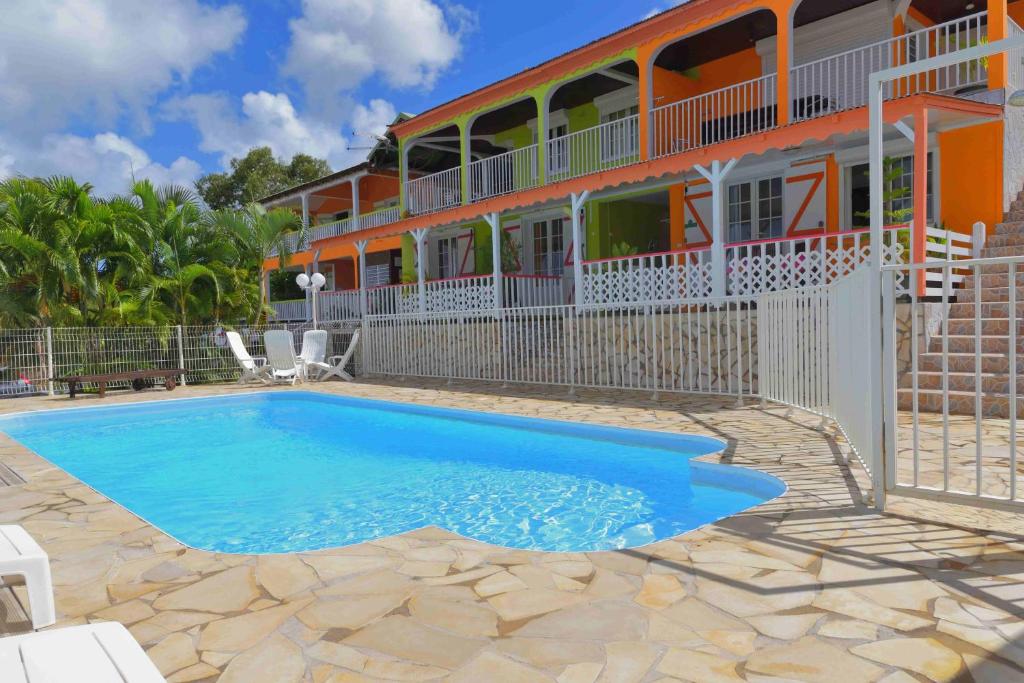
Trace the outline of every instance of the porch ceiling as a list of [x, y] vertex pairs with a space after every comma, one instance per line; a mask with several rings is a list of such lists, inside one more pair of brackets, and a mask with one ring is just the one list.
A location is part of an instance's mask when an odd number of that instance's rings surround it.
[[752, 47], [756, 41], [776, 35], [776, 18], [771, 11], [761, 10], [738, 18], [727, 23], [678, 41], [663, 49], [655, 62], [656, 66], [674, 71], [683, 71]]
[[[570, 109], [590, 102], [596, 97], [628, 87], [622, 80], [598, 73], [594, 73], [559, 86], [551, 100], [549, 108], [552, 112], [561, 109]], [[631, 61], [627, 61], [613, 66], [608, 69], [637, 79], [639, 72], [637, 65]]]
[[[488, 213], [524, 210], [557, 201], [564, 202], [569, 194], [585, 191], [595, 191], [630, 185], [666, 177], [680, 176], [699, 164], [708, 165], [711, 161], [762, 155], [768, 150], [794, 149], [815, 141], [823, 141], [868, 129], [867, 108], [861, 107], [729, 141], [712, 146], [581, 177], [432, 214], [417, 216], [393, 224], [347, 234], [328, 241], [334, 244], [401, 234], [417, 228], [438, 228], [475, 220]], [[998, 119], [1002, 113], [1002, 106], [931, 94], [922, 94], [887, 102], [884, 109], [886, 123], [893, 123], [912, 115], [923, 107], [929, 110], [931, 120], [944, 126], [962, 124], [971, 120]]]

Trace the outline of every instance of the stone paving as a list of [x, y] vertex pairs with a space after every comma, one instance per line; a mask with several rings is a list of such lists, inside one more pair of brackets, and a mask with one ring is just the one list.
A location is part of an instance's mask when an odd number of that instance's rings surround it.
[[[256, 683], [442, 680], [576, 683], [647, 681], [851, 682], [968, 681], [1024, 681], [1024, 526], [1017, 515], [1002, 519], [1003, 532], [970, 531], [988, 520], [974, 509], [904, 500], [883, 516], [862, 504], [857, 476], [843, 464], [843, 445], [815, 428], [817, 418], [707, 397], [667, 397], [653, 403], [636, 394], [584, 392], [572, 402], [559, 390], [438, 385], [330, 384], [313, 390], [388, 399], [717, 436], [730, 445], [720, 460], [780, 475], [790, 486], [785, 496], [709, 526], [642, 548], [617, 552], [547, 553], [502, 549], [432, 528], [334, 550], [265, 556], [215, 554], [185, 547], [7, 438], [0, 436], [0, 461], [25, 478], [26, 484], [0, 489], [0, 522], [23, 524], [51, 555], [60, 626], [111, 619], [125, 623], [171, 682]], [[10, 592], [0, 590], [0, 617], [7, 632], [28, 630], [28, 622]], [[40, 398], [0, 402], [0, 412], [69, 406], [69, 400]], [[104, 403], [168, 398], [163, 391], [111, 394]], [[222, 386], [180, 389], [171, 398], [242, 391]], [[72, 405], [99, 404], [86, 396]], [[23, 586], [12, 590], [24, 602]]]

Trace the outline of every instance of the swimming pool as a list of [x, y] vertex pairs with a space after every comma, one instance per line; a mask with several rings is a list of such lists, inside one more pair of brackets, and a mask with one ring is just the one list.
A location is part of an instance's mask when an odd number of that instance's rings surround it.
[[731, 466], [690, 461], [693, 457], [722, 450], [723, 442], [706, 437], [624, 429], [289, 391], [28, 413], [0, 418], [0, 430], [185, 544], [210, 551], [245, 553], [292, 552], [351, 544], [433, 525], [497, 545], [540, 550], [580, 551], [634, 547], [682, 533], [781, 494], [785, 486], [775, 477]]

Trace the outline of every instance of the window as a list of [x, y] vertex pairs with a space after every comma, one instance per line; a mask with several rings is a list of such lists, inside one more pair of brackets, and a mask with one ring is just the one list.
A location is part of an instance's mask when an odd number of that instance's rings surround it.
[[780, 175], [755, 181], [734, 184], [728, 187], [728, 242], [737, 242], [782, 237], [784, 232], [783, 205], [783, 179]]
[[458, 250], [456, 237], [449, 237], [438, 240], [438, 277], [442, 279], [456, 276], [457, 260], [457, 254]]
[[551, 275], [561, 275], [564, 270], [564, 218], [555, 218], [532, 222], [533, 238], [533, 246], [534, 274]]
[[601, 128], [601, 160], [607, 162], [638, 155], [638, 142], [639, 138], [638, 119], [633, 118], [639, 111], [638, 105], [634, 105], [601, 116], [601, 124], [609, 124]]
[[561, 124], [549, 128], [548, 140], [552, 141], [549, 146], [548, 171], [553, 174], [563, 173], [569, 170], [569, 145], [568, 140], [564, 140], [568, 133], [568, 124]]
[[[888, 163], [894, 178], [889, 185], [888, 192], [898, 192], [905, 187], [904, 196], [893, 198], [884, 209], [887, 215], [886, 223], [907, 221], [898, 219], [892, 214], [898, 212], [908, 216], [913, 208], [913, 179], [914, 173], [913, 154], [901, 157], [894, 158]], [[849, 223], [854, 229], [870, 227], [869, 164], [865, 163], [851, 166], [848, 175]], [[930, 224], [934, 219], [934, 183], [933, 154], [929, 152], [927, 162], [927, 220]]]

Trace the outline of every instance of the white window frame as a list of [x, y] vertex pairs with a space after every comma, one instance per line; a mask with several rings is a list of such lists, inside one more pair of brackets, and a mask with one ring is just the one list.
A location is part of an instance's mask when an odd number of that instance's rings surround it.
[[[786, 214], [785, 197], [785, 173], [779, 172], [771, 174], [742, 179], [727, 185], [724, 198], [725, 204], [726, 236], [727, 244], [784, 237], [786, 232], [785, 218]], [[781, 235], [774, 235], [762, 236], [760, 228], [760, 207], [761, 197], [759, 187], [762, 182], [776, 180], [780, 181], [780, 211], [779, 216], [782, 220]], [[731, 188], [746, 185], [750, 187], [750, 236], [744, 239], [732, 240], [732, 226], [731, 209], [733, 204], [730, 200]]]
[[[837, 152], [835, 156], [839, 170], [840, 191], [839, 196], [839, 214], [843, 232], [853, 230], [853, 208], [850, 201], [850, 193], [852, 189], [852, 168], [869, 162], [866, 148], [856, 148], [856, 149]], [[931, 157], [932, 174], [931, 203], [932, 212], [928, 220], [928, 224], [937, 224], [942, 220], [941, 213], [942, 202], [941, 193], [941, 172], [942, 168], [940, 150], [935, 133], [930, 133], [928, 144], [928, 152]], [[886, 141], [886, 156], [901, 157], [912, 156], [915, 150], [910, 142], [901, 136], [900, 140]]]

